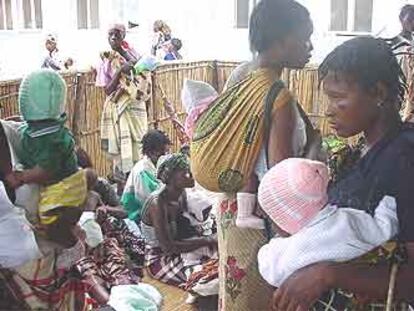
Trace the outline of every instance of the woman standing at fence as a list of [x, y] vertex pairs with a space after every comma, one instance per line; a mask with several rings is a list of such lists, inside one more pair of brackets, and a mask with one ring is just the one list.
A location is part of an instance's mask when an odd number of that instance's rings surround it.
[[[284, 68], [303, 68], [309, 59], [312, 48], [310, 38], [313, 29], [308, 10], [295, 1], [269, 0], [262, 0], [254, 9], [250, 22], [250, 42], [251, 48], [257, 55], [256, 60], [237, 68], [229, 79], [227, 87], [249, 79], [257, 79], [269, 87], [257, 86], [257, 90], [245, 90], [249, 95], [260, 90], [267, 93], [273, 83], [279, 79]], [[261, 230], [237, 227], [235, 223], [239, 202], [233, 194], [226, 194], [221, 197], [218, 212], [220, 274], [220, 310], [267, 310], [268, 300], [271, 296], [271, 289], [260, 276], [257, 270], [257, 253], [259, 249], [266, 241], [265, 232]], [[263, 146], [256, 162], [255, 173], [260, 179], [269, 167], [286, 158], [303, 155], [307, 139], [306, 127], [297, 107], [292, 100], [292, 96], [285, 88], [279, 95], [273, 105], [274, 109], [268, 151]], [[255, 204], [255, 194], [246, 194], [254, 198], [242, 204]], [[261, 100], [257, 105], [265, 105]]]
[[113, 160], [113, 167], [115, 172], [128, 173], [136, 162], [141, 158], [141, 141], [148, 128], [146, 103], [149, 100], [151, 92], [151, 87], [149, 79], [144, 74], [135, 75], [132, 67], [136, 64], [140, 57], [134, 50], [125, 40], [126, 31], [125, 26], [117, 24], [111, 27], [108, 32], [108, 41], [112, 50], [101, 54], [102, 61], [98, 69], [96, 83], [97, 86], [104, 87], [107, 95], [107, 99], [103, 110], [101, 122], [101, 147]]

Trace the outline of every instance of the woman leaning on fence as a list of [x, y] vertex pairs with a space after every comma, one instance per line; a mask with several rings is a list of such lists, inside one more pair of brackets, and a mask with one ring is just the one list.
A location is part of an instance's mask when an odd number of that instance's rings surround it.
[[136, 162], [141, 158], [141, 141], [148, 128], [146, 102], [150, 99], [151, 89], [150, 79], [143, 74], [135, 74], [133, 68], [140, 57], [130, 45], [125, 40], [126, 31], [125, 26], [117, 24], [108, 29], [108, 42], [111, 47], [111, 51], [101, 53], [101, 63], [97, 71], [96, 86], [104, 87], [107, 97], [102, 114], [101, 125], [101, 147], [113, 160], [114, 171], [128, 173]]
[[[370, 254], [368, 263], [365, 258], [352, 263], [319, 263], [301, 270], [288, 279], [275, 293], [272, 302], [273, 310], [308, 310], [316, 301], [315, 310], [356, 310], [356, 305], [350, 305], [349, 292], [353, 294], [362, 310], [386, 310], [382, 302], [393, 297], [396, 302], [413, 301], [412, 283], [414, 276], [414, 209], [414, 126], [402, 123], [399, 112], [405, 91], [404, 80], [401, 70], [392, 50], [384, 40], [367, 37], [359, 37], [346, 42], [329, 54], [318, 70], [323, 83], [323, 88], [329, 100], [329, 107], [326, 113], [332, 127], [339, 136], [347, 138], [362, 133], [365, 141], [364, 147], [354, 151], [350, 158], [354, 159], [354, 163], [334, 181], [329, 190], [330, 203], [343, 207], [349, 207], [365, 211], [371, 215], [384, 196], [395, 197], [399, 228], [396, 245], [390, 244], [378, 251]], [[316, 300], [333, 288], [341, 288], [341, 291], [331, 290], [326, 304]], [[387, 310], [407, 310], [399, 304]], [[374, 306], [366, 303], [381, 302]], [[388, 290], [395, 286], [395, 292]]]

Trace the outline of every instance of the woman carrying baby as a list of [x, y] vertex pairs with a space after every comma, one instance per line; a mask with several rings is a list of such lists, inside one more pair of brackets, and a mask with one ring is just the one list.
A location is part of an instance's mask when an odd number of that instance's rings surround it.
[[[358, 37], [342, 44], [329, 54], [319, 68], [320, 78], [323, 83], [323, 89], [329, 100], [329, 107], [326, 113], [332, 127], [339, 136], [347, 138], [359, 134], [364, 134], [365, 146], [352, 155], [354, 163], [343, 172], [328, 189], [328, 202], [339, 208], [347, 207], [362, 211], [375, 218], [384, 199], [391, 198], [395, 208], [398, 224], [396, 240], [405, 250], [404, 263], [400, 264], [396, 277], [394, 297], [396, 302], [413, 300], [411, 285], [414, 274], [414, 232], [412, 224], [414, 220], [413, 198], [414, 182], [414, 128], [407, 124], [403, 124], [398, 114], [405, 91], [405, 79], [391, 48], [383, 40], [370, 37]], [[387, 262], [374, 265], [353, 262], [341, 263], [329, 260], [304, 267], [287, 278], [275, 292], [272, 301], [273, 310], [309, 310], [312, 306], [317, 309], [323, 305], [314, 305], [323, 294], [337, 288], [350, 293], [364, 302], [382, 302], [386, 299], [390, 281], [391, 262]], [[349, 300], [347, 296], [337, 291], [331, 291], [329, 304], [325, 304], [323, 310], [344, 310]], [[368, 227], [360, 232], [360, 240], [368, 237]]]

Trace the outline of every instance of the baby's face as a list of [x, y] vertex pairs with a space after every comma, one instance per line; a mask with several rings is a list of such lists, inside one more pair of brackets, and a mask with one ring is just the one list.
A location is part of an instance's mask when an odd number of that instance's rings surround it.
[[275, 224], [273, 222], [273, 228], [277, 235], [283, 237], [287, 237], [291, 236], [291, 234], [285, 231]]

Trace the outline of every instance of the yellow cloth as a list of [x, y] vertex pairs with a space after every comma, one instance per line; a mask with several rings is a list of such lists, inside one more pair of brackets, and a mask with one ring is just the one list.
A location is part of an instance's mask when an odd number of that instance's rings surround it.
[[[216, 192], [234, 193], [243, 187], [251, 174], [262, 145], [264, 133], [264, 113], [265, 99], [272, 85], [278, 78], [273, 70], [259, 69], [250, 74], [243, 80], [224, 92], [200, 118], [197, 122], [191, 146], [192, 164], [192, 171], [197, 181], [203, 188]], [[293, 100], [292, 96], [287, 89], [283, 89], [278, 95], [274, 102], [272, 112]]]
[[42, 188], [40, 192], [39, 213], [40, 223], [43, 225], [48, 225], [54, 223], [58, 219], [59, 215], [51, 215], [53, 210], [60, 207], [78, 208], [83, 205], [87, 197], [87, 182], [86, 175], [84, 170], [79, 170], [78, 172], [70, 176], [55, 184], [48, 186]]

